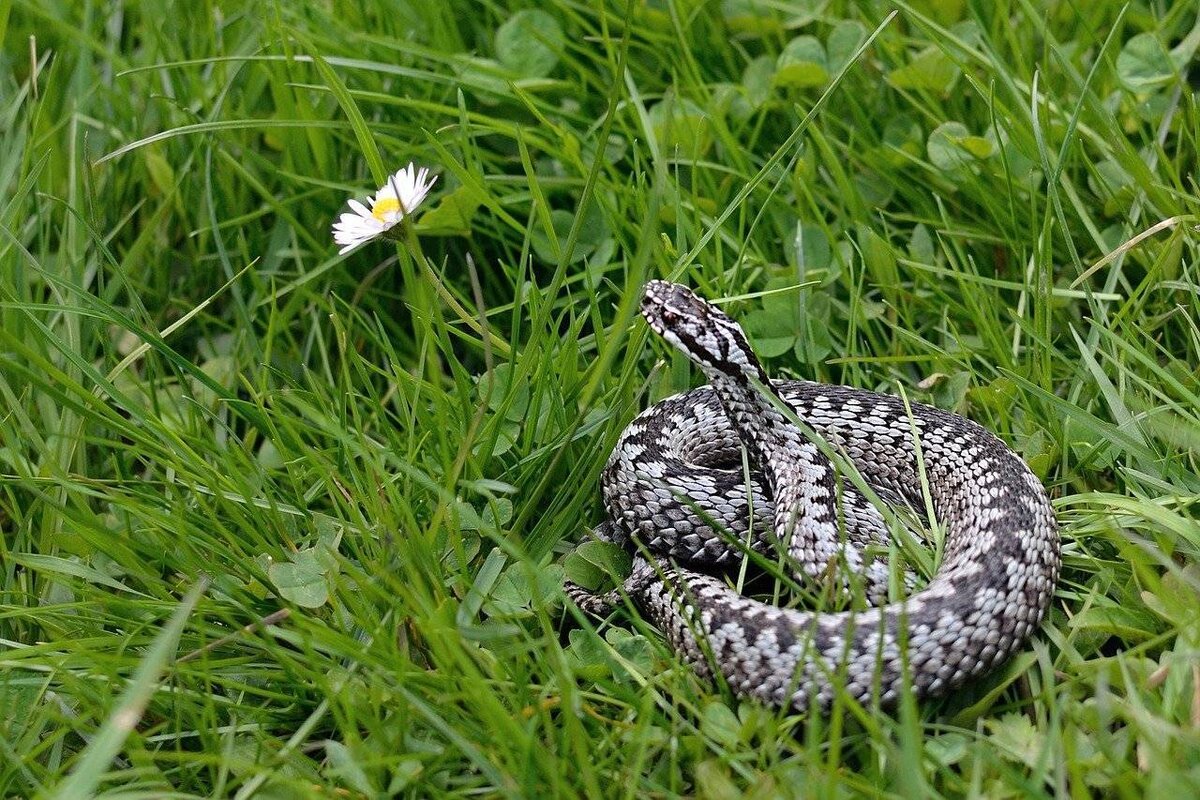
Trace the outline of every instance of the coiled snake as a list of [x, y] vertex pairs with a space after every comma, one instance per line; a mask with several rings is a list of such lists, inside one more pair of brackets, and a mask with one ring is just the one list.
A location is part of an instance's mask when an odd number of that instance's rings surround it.
[[[1052, 600], [1060, 565], [1060, 544], [1055, 520], [1043, 486], [1018, 456], [978, 424], [942, 410], [859, 389], [799, 381], [770, 381], [736, 322], [683, 286], [654, 280], [647, 285], [640, 310], [652, 329], [702, 368], [711, 385], [665, 399], [638, 416], [623, 433], [602, 475], [603, 499], [609, 518], [597, 535], [629, 546], [635, 566], [621, 590], [663, 631], [673, 648], [705, 678], [721, 673], [735, 693], [779, 706], [829, 706], [838, 685], [857, 700], [893, 704], [907, 686], [919, 697], [938, 695], [1008, 658], [1038, 626]], [[942, 562], [925, 587], [911, 594], [912, 574], [894, 575], [887, 556], [891, 537], [881, 512], [847, 481], [777, 403], [793, 408], [795, 416], [848, 460], [877, 495], [894, 504], [932, 509], [945, 530]], [[735, 561], [744, 554], [738, 540], [763, 553], [781, 546], [803, 585], [840, 591], [858, 586], [872, 607], [824, 613], [780, 607], [741, 596], [724, 581], [696, 570]], [[568, 584], [568, 594], [586, 611], [602, 615], [621, 597], [619, 592], [598, 595]], [[748, 483], [741, 463], [743, 447], [752, 470]]]

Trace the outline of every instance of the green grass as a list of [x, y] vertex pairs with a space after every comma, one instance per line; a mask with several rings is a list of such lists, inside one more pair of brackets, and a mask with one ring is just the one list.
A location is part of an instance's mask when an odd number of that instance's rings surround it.
[[[217, 3], [0, 1], [0, 493], [0, 794], [12, 797], [706, 796], [1195, 796], [1200, 789], [1200, 211], [1196, 198], [1200, 118], [1194, 94], [1197, 10], [1192, 3], [872, 2], [542, 2], [547, 18], [514, 16], [523, 3]], [[632, 613], [596, 625], [562, 607], [563, 562], [600, 516], [597, 476], [620, 431], [647, 402], [698, 383], [699, 375], [635, 321], [636, 293], [649, 276], [692, 284], [744, 322], [772, 372], [896, 393], [965, 413], [1001, 434], [1047, 483], [1063, 526], [1065, 573], [1044, 630], [1007, 666], [947, 697], [889, 714], [865, 707], [806, 717], [759, 707], [697, 680]], [[412, 159], [442, 176], [407, 247], [380, 242], [338, 258], [328, 228], [345, 203]]]

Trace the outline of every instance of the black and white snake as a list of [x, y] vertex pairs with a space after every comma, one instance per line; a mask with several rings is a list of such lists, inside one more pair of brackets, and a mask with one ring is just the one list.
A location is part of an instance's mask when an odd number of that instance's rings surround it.
[[[1060, 540], [1044, 487], [1016, 454], [978, 424], [946, 411], [863, 390], [801, 381], [770, 381], [736, 322], [683, 286], [654, 280], [646, 286], [641, 311], [652, 329], [702, 368], [711, 384], [661, 401], [637, 417], [623, 433], [604, 470], [601, 488], [609, 517], [598, 535], [629, 546], [635, 566], [621, 590], [662, 630], [675, 650], [706, 678], [720, 672], [735, 693], [781, 706], [829, 705], [839, 684], [857, 700], [893, 704], [908, 686], [919, 697], [938, 695], [1008, 658], [1038, 626], [1051, 602], [1060, 566]], [[782, 403], [854, 466], [872, 491], [889, 502], [924, 510], [928, 500], [945, 533], [942, 562], [925, 587], [910, 594], [912, 574], [893, 575], [888, 556], [891, 537], [880, 511], [851, 485], [778, 405]], [[856, 586], [872, 605], [860, 610], [821, 612], [779, 607], [742, 596], [721, 579], [696, 571], [731, 562], [745, 554], [738, 540], [763, 553], [782, 547], [802, 584], [830, 591]], [[600, 596], [570, 584], [567, 592], [586, 611], [603, 614], [619, 597], [619, 591]], [[744, 447], [751, 468], [749, 482], [741, 465]]]

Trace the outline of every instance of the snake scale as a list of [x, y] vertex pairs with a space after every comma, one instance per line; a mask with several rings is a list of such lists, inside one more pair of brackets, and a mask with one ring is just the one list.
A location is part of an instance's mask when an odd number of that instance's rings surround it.
[[[653, 330], [701, 367], [710, 384], [658, 402], [637, 417], [622, 434], [601, 477], [607, 519], [596, 534], [629, 547], [634, 569], [620, 590], [601, 595], [570, 584], [567, 592], [583, 610], [602, 616], [625, 594], [664, 634], [673, 648], [704, 678], [722, 676], [736, 694], [799, 710], [830, 705], [838, 685], [858, 701], [893, 705], [905, 690], [923, 698], [941, 694], [1007, 659], [1039, 625], [1051, 602], [1060, 568], [1060, 541], [1045, 489], [1020, 458], [991, 433], [962, 416], [875, 392], [803, 381], [770, 381], [736, 322], [682, 285], [653, 280], [646, 286], [640, 310]], [[880, 511], [846, 479], [778, 405], [782, 404], [851, 463], [874, 493], [889, 504], [932, 509], [945, 532], [941, 564], [925, 586], [916, 591], [912, 573], [893, 574], [888, 557], [891, 535]], [[824, 611], [780, 607], [742, 596], [723, 580], [704, 572], [744, 557], [739, 541], [764, 554], [782, 548], [802, 585], [844, 592], [854, 586], [870, 605], [856, 610]], [[752, 471], [743, 471], [743, 448]]]

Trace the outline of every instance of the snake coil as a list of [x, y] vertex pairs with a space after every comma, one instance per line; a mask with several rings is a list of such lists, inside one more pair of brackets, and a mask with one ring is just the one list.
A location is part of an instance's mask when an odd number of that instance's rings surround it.
[[[654, 280], [646, 285], [641, 311], [652, 329], [703, 369], [710, 385], [663, 400], [639, 415], [623, 433], [601, 476], [608, 521], [597, 529], [600, 536], [629, 546], [635, 565], [622, 590], [662, 630], [673, 648], [705, 678], [720, 673], [736, 693], [779, 706], [829, 706], [838, 683], [857, 700], [893, 704], [907, 686], [920, 698], [940, 694], [1008, 659], [1038, 626], [1051, 603], [1060, 567], [1060, 543], [1052, 508], [1040, 482], [1017, 455], [977, 423], [939, 409], [864, 390], [802, 381], [770, 381], [736, 322], [683, 286]], [[891, 538], [881, 512], [847, 481], [777, 403], [781, 403], [850, 462], [873, 492], [890, 503], [925, 509], [928, 500], [945, 531], [943, 558], [927, 586], [889, 603], [889, 583], [897, 584], [886, 558]], [[723, 580], [698, 571], [730, 563], [742, 555], [738, 540], [763, 553], [782, 546], [800, 581], [818, 587], [858, 585], [872, 606], [861, 610], [822, 612], [779, 607], [741, 596]], [[571, 584], [569, 594], [584, 610], [602, 615], [619, 597], [618, 591], [599, 596]], [[743, 447], [753, 471], [747, 483], [742, 468]], [[900, 585], [912, 588], [914, 576], [902, 575]]]

